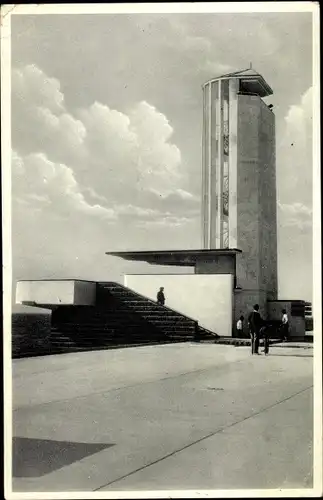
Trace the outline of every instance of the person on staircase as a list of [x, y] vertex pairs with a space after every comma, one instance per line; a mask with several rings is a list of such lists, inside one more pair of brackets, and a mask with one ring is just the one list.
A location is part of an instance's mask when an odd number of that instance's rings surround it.
[[160, 287], [160, 288], [157, 294], [157, 303], [160, 305], [164, 305], [165, 303], [164, 287]]

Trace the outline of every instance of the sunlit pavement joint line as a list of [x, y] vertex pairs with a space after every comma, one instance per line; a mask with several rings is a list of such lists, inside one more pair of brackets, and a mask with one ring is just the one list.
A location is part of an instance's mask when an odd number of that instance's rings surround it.
[[130, 472], [99, 487], [94, 489], [93, 491], [99, 491], [104, 488], [120, 481], [139, 472], [165, 460], [201, 442], [237, 425], [241, 423], [265, 412], [313, 388], [313, 384], [281, 400], [247, 416], [219, 429], [204, 436], [168, 454], [163, 457], [149, 463]]
[[[215, 366], [210, 366], [205, 368], [185, 372], [160, 378], [158, 378], [142, 382], [138, 382], [134, 384], [127, 385], [96, 391], [91, 392], [91, 396], [93, 395], [106, 394], [117, 391], [124, 390], [156, 383], [175, 379], [184, 376], [193, 374], [202, 373], [206, 371], [214, 370]], [[33, 408], [35, 408], [53, 404], [60, 403], [68, 402], [74, 400], [84, 399], [89, 397], [89, 394], [84, 394], [82, 395], [60, 399], [56, 399], [52, 401], [43, 402], [30, 405]], [[235, 360], [228, 364], [236, 365], [243, 362], [245, 360]], [[25, 406], [18, 406], [12, 410], [14, 412], [21, 411]]]

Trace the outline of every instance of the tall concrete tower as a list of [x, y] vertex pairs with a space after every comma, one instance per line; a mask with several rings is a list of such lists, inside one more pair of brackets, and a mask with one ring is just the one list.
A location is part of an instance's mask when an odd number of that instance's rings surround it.
[[251, 68], [219, 77], [203, 84], [203, 153], [202, 198], [202, 232], [204, 249], [239, 248], [243, 252], [237, 256], [236, 267], [236, 315], [245, 310], [247, 303], [258, 302], [266, 309], [266, 300], [275, 300], [277, 296], [277, 236], [275, 141], [275, 117], [273, 111], [262, 99], [272, 94], [272, 90], [261, 75]]

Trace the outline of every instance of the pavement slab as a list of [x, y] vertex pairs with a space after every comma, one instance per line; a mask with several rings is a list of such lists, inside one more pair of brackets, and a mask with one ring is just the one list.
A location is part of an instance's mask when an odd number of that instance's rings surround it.
[[312, 422], [313, 416], [312, 391], [313, 381], [311, 350], [272, 348], [269, 356], [251, 356], [249, 348], [209, 344], [190, 343], [50, 356], [15, 360], [13, 364], [13, 474], [13, 491], [88, 491], [169, 489], [286, 488], [310, 488], [312, 484]]
[[[312, 470], [311, 421], [310, 414], [302, 415], [302, 408], [312, 405], [312, 395], [310, 390], [306, 390], [301, 393], [247, 418], [232, 423], [210, 436], [175, 453], [168, 457], [99, 489], [103, 491], [120, 490], [177, 490], [183, 488], [183, 483], [188, 490], [207, 489], [248, 489], [311, 488], [313, 479]], [[295, 441], [295, 432], [298, 433]]]

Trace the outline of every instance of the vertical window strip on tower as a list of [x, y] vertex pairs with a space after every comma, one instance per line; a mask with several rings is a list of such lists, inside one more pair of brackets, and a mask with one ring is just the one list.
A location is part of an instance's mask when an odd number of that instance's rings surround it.
[[207, 240], [206, 236], [207, 228], [207, 200], [206, 179], [206, 158], [207, 160], [206, 151], [207, 144], [206, 135], [206, 122], [207, 118], [206, 111], [206, 94], [207, 88], [208, 87], [204, 86], [203, 91], [203, 118], [202, 141], [202, 229], [203, 248], [207, 248]]
[[212, 217], [212, 85], [211, 81], [208, 85], [209, 90], [208, 101], [209, 118], [208, 125], [208, 170], [207, 168], [208, 174], [208, 248], [211, 249], [211, 239]]
[[217, 105], [217, 143], [218, 145], [216, 153], [216, 180], [217, 178], [216, 187], [216, 248], [222, 248], [223, 244], [223, 212], [222, 208], [223, 200], [223, 141], [223, 99], [222, 82], [220, 79], [218, 82]]
[[229, 163], [230, 159], [229, 154], [229, 87], [229, 81], [227, 80], [223, 82], [223, 190], [222, 197], [223, 195], [222, 206], [222, 215], [223, 219], [222, 234], [223, 235], [222, 240], [223, 248], [229, 248]]

